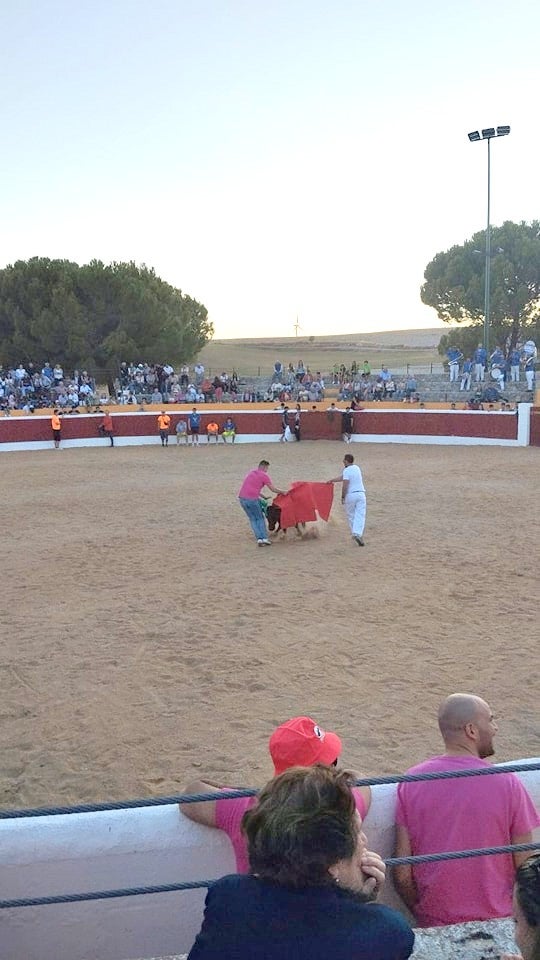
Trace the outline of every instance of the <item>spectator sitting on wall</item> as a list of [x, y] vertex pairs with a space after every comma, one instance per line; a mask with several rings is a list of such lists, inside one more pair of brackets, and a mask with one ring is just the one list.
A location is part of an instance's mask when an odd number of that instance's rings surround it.
[[224, 422], [222, 433], [223, 442], [227, 443], [229, 440], [233, 443], [235, 442], [236, 430], [236, 426], [234, 422], [230, 416]]
[[217, 445], [219, 439], [219, 425], [214, 421], [210, 421], [207, 425], [206, 429], [207, 435], [207, 443], [210, 443], [212, 437]]
[[187, 421], [181, 417], [176, 424], [175, 430], [176, 434], [176, 442], [178, 446], [183, 441], [186, 446], [188, 442]]

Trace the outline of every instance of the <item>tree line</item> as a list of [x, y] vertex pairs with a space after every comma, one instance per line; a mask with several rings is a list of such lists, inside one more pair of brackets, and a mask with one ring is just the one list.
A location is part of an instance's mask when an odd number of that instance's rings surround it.
[[82, 266], [67, 260], [54, 260], [36, 257], [26, 261], [18, 261], [0, 270], [0, 364], [8, 365], [29, 361], [60, 363], [68, 368], [113, 369], [123, 360], [148, 360], [153, 363], [191, 362], [213, 334], [213, 326], [203, 305], [158, 277], [153, 269], [133, 263], [114, 262], [107, 265], [96, 259]]
[[[490, 314], [489, 333], [491, 350], [499, 344], [506, 356], [521, 342], [531, 339], [538, 343], [540, 336], [540, 221], [536, 220], [530, 223], [509, 221], [491, 229], [490, 284]], [[484, 316], [485, 269], [486, 265], [486, 230], [475, 234], [463, 244], [454, 246], [447, 251], [438, 253], [426, 267], [421, 294], [422, 302], [435, 308], [440, 319], [448, 323], [454, 322], [459, 325], [441, 337], [439, 352], [444, 355], [449, 346], [457, 346], [465, 356], [471, 356], [482, 336]]]

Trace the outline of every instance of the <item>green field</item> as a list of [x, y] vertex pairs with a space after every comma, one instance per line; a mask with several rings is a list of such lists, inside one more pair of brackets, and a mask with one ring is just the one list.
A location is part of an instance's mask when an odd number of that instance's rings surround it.
[[328, 373], [336, 363], [349, 367], [354, 360], [360, 365], [367, 359], [375, 371], [384, 363], [391, 369], [400, 370], [408, 365], [417, 369], [434, 364], [441, 365], [441, 359], [437, 351], [437, 346], [444, 329], [434, 328], [423, 330], [409, 330], [340, 335], [309, 338], [303, 337], [254, 339], [214, 340], [207, 344], [198, 357], [212, 375], [224, 370], [230, 372], [234, 367], [240, 376], [270, 376], [274, 363], [278, 359], [286, 366], [290, 361], [296, 366], [300, 359], [314, 372]]

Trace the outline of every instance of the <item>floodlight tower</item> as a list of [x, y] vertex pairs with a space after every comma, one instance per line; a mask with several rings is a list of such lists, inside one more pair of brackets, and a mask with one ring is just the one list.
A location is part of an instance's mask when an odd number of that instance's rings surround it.
[[490, 287], [491, 253], [490, 197], [490, 181], [491, 177], [490, 168], [490, 143], [493, 138], [509, 135], [511, 126], [506, 125], [495, 128], [487, 128], [480, 131], [469, 132], [468, 137], [471, 142], [487, 140], [487, 222], [485, 252], [485, 303], [483, 344], [489, 360]]

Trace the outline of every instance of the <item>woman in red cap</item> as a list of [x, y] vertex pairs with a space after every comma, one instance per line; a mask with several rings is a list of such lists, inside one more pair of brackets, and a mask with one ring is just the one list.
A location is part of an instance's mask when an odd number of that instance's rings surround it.
[[[303, 716], [293, 718], [276, 728], [270, 737], [269, 748], [276, 776], [292, 767], [301, 766], [308, 767], [317, 763], [332, 766], [336, 766], [342, 751], [342, 744], [338, 734], [322, 729], [313, 718]], [[241, 828], [243, 815], [256, 803], [256, 797], [244, 797], [228, 799], [216, 797], [216, 801], [204, 801], [180, 805], [181, 812], [190, 819], [204, 825], [220, 829], [227, 833], [234, 849], [237, 873], [248, 873], [249, 867], [246, 844]], [[189, 783], [183, 792], [187, 794], [220, 792], [236, 788], [228, 784], [218, 784], [206, 778]], [[367, 814], [371, 800], [370, 787], [353, 788], [354, 797], [359, 815], [362, 821]]]

